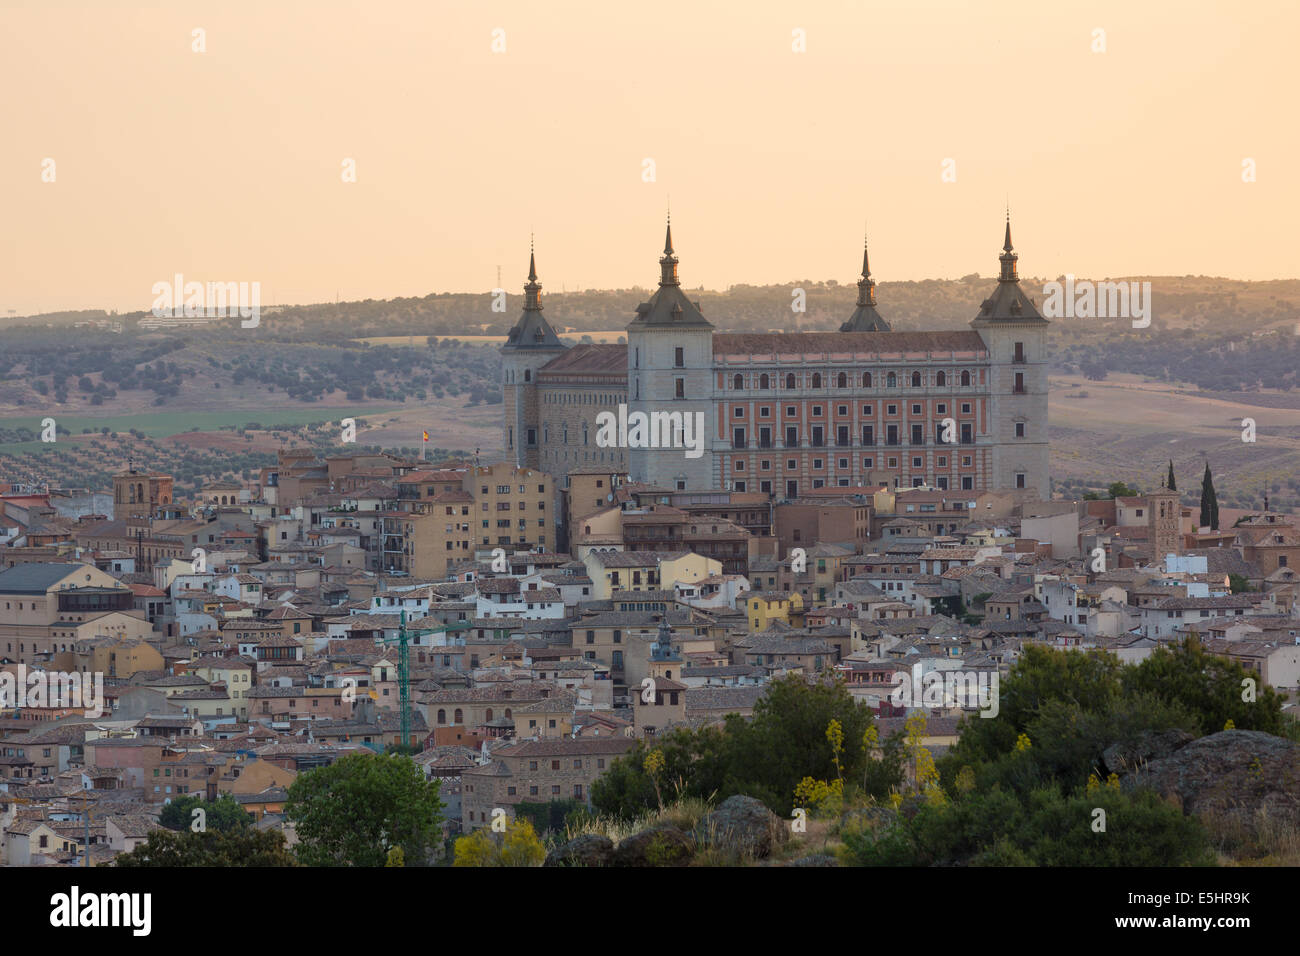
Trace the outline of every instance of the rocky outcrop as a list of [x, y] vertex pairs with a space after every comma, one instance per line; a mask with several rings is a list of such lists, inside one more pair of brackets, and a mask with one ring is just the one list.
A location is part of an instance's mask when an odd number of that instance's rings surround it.
[[630, 836], [620, 842], [613, 855], [613, 863], [617, 866], [642, 867], [685, 866], [689, 864], [694, 854], [694, 845], [690, 836], [677, 827], [667, 824], [657, 824]]
[[1196, 739], [1164, 757], [1153, 760], [1123, 778], [1122, 784], [1127, 790], [1142, 786], [1178, 800], [1185, 812], [1234, 819], [1249, 827], [1262, 815], [1277, 823], [1300, 825], [1300, 744], [1260, 731], [1228, 730]]
[[544, 866], [551, 867], [579, 866], [584, 867], [599, 867], [611, 865], [614, 854], [614, 844], [610, 838], [599, 834], [582, 834], [552, 849], [547, 855]]
[[1104, 750], [1102, 757], [1106, 771], [1122, 776], [1133, 772], [1152, 761], [1167, 757], [1195, 739], [1193, 735], [1179, 728], [1163, 731], [1149, 731], [1142, 733], [1134, 742], [1114, 744]]
[[737, 795], [726, 799], [717, 808], [705, 815], [697, 826], [695, 834], [697, 844], [736, 857], [747, 857], [758, 860], [768, 857], [775, 848], [790, 838], [789, 825], [770, 810], [760, 801], [749, 796]]

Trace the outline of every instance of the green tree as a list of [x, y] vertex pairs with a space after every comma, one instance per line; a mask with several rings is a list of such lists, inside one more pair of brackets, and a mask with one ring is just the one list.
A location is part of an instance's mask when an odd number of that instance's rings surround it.
[[209, 829], [204, 832], [161, 830], [151, 832], [146, 842], [127, 853], [119, 854], [113, 865], [124, 867], [279, 867], [298, 865], [298, 860], [286, 848], [283, 834], [273, 830], [259, 830], [253, 827], [238, 827], [227, 831]]
[[[748, 721], [736, 715], [727, 716], [726, 778], [723, 789], [729, 794], [742, 793], [761, 799], [780, 815], [790, 814], [795, 789], [805, 777], [819, 780], [863, 778], [866, 755], [863, 738], [874, 717], [865, 704], [852, 698], [842, 680], [809, 682], [803, 675], [792, 674], [769, 683], [767, 692], [755, 705], [752, 719]], [[833, 720], [839, 724], [838, 736], [846, 745], [843, 754], [836, 754], [835, 744], [826, 733]]]
[[1121, 481], [1117, 481], [1110, 484], [1108, 488], [1108, 494], [1110, 498], [1131, 497], [1138, 497], [1141, 493], [1136, 487], [1132, 487]]
[[1255, 590], [1250, 584], [1248, 579], [1243, 575], [1236, 573], [1230, 573], [1229, 578], [1230, 590], [1232, 594], [1251, 592]]
[[1169, 490], [1177, 490], [1175, 475], [1172, 460], [1170, 458], [1167, 479], [1167, 486]]
[[1236, 728], [1284, 736], [1287, 726], [1281, 709], [1285, 698], [1237, 662], [1207, 652], [1194, 634], [1172, 648], [1158, 647], [1141, 663], [1125, 672], [1125, 691], [1148, 694], [1180, 706], [1194, 716], [1199, 734], [1213, 733], [1222, 729], [1230, 719]]
[[723, 790], [726, 778], [725, 735], [717, 726], [698, 729], [676, 728], [657, 738], [653, 748], [659, 754], [651, 764], [657, 768], [653, 774], [646, 769], [646, 759], [651, 749], [641, 740], [624, 756], [613, 761], [608, 770], [594, 781], [591, 788], [591, 805], [599, 812], [629, 820], [659, 806], [656, 783], [667, 786], [670, 794], [707, 798]]
[[356, 753], [344, 757], [327, 766], [303, 773], [290, 785], [285, 814], [296, 823], [300, 842], [295, 849], [302, 863], [317, 866], [351, 865], [360, 866], [384, 866], [390, 847], [400, 846], [409, 865], [424, 865], [439, 836], [442, 806], [438, 781], [426, 781], [420, 767], [407, 755]]
[[998, 788], [983, 792], [972, 792], [952, 802], [918, 802], [912, 813], [899, 813], [875, 825], [869, 820], [856, 820], [842, 830], [845, 863], [866, 866], [923, 866], [946, 865], [1001, 866], [1089, 866], [1108, 867], [1210, 865], [1214, 861], [1203, 825], [1147, 789], [1129, 793], [1105, 786], [1090, 794], [1080, 790], [1068, 796], [1055, 786], [1037, 788], [1023, 797]]
[[1199, 525], [1214, 530], [1219, 530], [1219, 510], [1210, 468], [1207, 462], [1202, 482]]
[[253, 817], [245, 811], [233, 797], [224, 793], [214, 801], [205, 801], [201, 796], [189, 795], [177, 798], [164, 806], [159, 817], [159, 824], [173, 831], [192, 830], [195, 822], [194, 809], [204, 810], [203, 824], [206, 829], [224, 832], [249, 826], [253, 823]]

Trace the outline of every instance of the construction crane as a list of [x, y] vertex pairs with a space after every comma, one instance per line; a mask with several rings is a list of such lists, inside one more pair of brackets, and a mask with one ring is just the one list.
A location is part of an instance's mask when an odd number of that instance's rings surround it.
[[466, 630], [472, 626], [471, 621], [462, 621], [431, 628], [422, 628], [409, 633], [406, 624], [406, 610], [401, 610], [399, 632], [397, 638], [380, 638], [378, 643], [387, 644], [396, 643], [399, 648], [398, 671], [400, 732], [402, 747], [411, 748], [411, 731], [412, 713], [410, 695], [410, 675], [409, 638], [413, 635], [418, 637], [422, 635]]

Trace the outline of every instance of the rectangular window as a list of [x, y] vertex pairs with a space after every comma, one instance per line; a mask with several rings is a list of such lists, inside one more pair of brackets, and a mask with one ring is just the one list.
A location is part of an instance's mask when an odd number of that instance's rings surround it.
[[678, 346], [675, 350], [675, 367], [680, 368], [684, 367], [684, 348]]

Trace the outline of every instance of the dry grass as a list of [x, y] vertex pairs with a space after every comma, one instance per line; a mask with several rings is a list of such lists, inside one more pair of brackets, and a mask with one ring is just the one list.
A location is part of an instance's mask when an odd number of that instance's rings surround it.
[[1227, 866], [1300, 866], [1300, 828], [1295, 823], [1260, 810], [1249, 820], [1239, 815], [1201, 814], [1200, 818], [1208, 833], [1213, 847], [1218, 854], [1220, 864]]
[[605, 835], [616, 845], [627, 837], [655, 825], [668, 824], [690, 834], [711, 808], [708, 801], [698, 798], [680, 798], [660, 809], [652, 811], [630, 820], [623, 820], [611, 815], [583, 816], [566, 823], [564, 841], [571, 840], [577, 836], [585, 834]]

